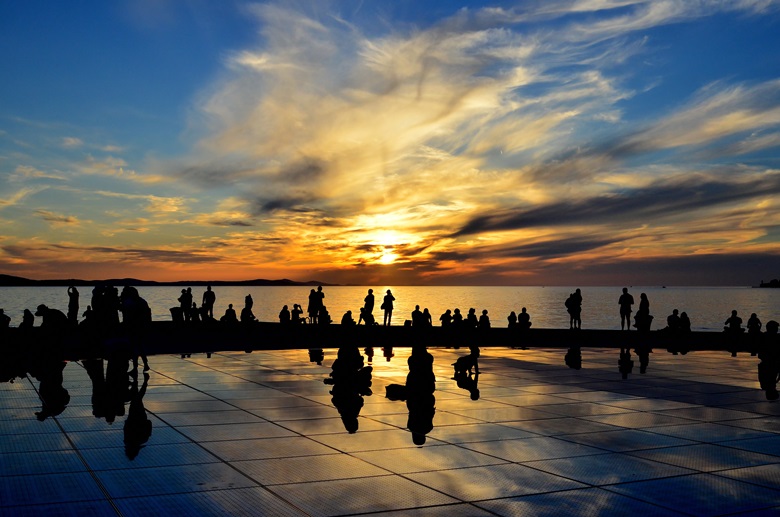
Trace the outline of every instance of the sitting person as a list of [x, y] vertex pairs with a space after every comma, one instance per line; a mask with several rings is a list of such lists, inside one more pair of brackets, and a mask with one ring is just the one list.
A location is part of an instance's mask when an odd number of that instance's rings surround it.
[[286, 325], [291, 323], [291, 314], [288, 308], [288, 305], [284, 305], [279, 314], [279, 320], [281, 324]]
[[741, 327], [742, 319], [738, 315], [737, 310], [732, 310], [731, 315], [725, 322], [724, 330], [728, 332], [740, 333], [745, 330]]
[[530, 314], [527, 313], [526, 307], [522, 307], [521, 312], [518, 316], [518, 326], [521, 330], [525, 330], [530, 328], [532, 324], [530, 320]]
[[233, 304], [229, 304], [229, 306], [224, 315], [220, 319], [221, 322], [230, 323], [234, 323], [238, 322], [236, 312], [233, 308]]
[[354, 326], [356, 325], [355, 321], [352, 316], [352, 312], [353, 311], [350, 310], [346, 311], [341, 320], [341, 325], [346, 326]]

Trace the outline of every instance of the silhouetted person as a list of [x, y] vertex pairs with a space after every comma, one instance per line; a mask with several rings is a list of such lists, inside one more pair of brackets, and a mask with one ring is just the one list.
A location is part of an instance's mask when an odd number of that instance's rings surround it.
[[522, 307], [520, 314], [518, 316], [518, 323], [517, 321], [518, 327], [522, 330], [526, 330], [530, 328], [532, 324], [530, 320], [530, 314], [527, 313], [526, 307]]
[[478, 385], [479, 372], [478, 361], [480, 352], [478, 347], [471, 347], [469, 355], [459, 357], [453, 365], [454, 369], [454, 374], [453, 378], [459, 388], [469, 391], [471, 400], [478, 400], [480, 396]]
[[295, 324], [305, 323], [306, 319], [302, 317], [303, 311], [299, 304], [294, 304], [293, 310], [291, 314], [291, 321]]
[[181, 308], [184, 321], [190, 321], [192, 315], [191, 311], [193, 300], [191, 288], [182, 289], [182, 293], [178, 300]]
[[94, 323], [94, 313], [91, 307], [91, 305], [87, 305], [85, 312], [82, 314], [83, 322], [81, 323], [86, 323], [90, 325]]
[[453, 326], [457, 327], [461, 327], [463, 324], [463, 317], [459, 308], [455, 308], [453, 312], [452, 321]]
[[681, 323], [680, 318], [678, 314], [678, 309], [673, 309], [672, 314], [667, 317], [667, 330], [674, 332], [679, 332], [681, 329]]
[[373, 289], [368, 289], [368, 293], [364, 300], [364, 308], [365, 312], [371, 314], [373, 310], [375, 303], [375, 298], [373, 293]]
[[291, 314], [288, 308], [288, 305], [284, 305], [279, 314], [279, 320], [281, 324], [285, 325], [289, 325], [291, 322]]
[[484, 309], [479, 319], [479, 323], [478, 324], [480, 329], [489, 329], [491, 325], [490, 324], [490, 320], [488, 314], [488, 310]]
[[422, 316], [422, 320], [423, 326], [427, 328], [432, 327], [432, 317], [430, 313], [428, 308], [424, 308], [423, 311]]
[[761, 334], [762, 324], [756, 313], [752, 313], [750, 317], [747, 322], [746, 327], [749, 334]]
[[19, 326], [20, 329], [26, 329], [34, 327], [34, 316], [32, 312], [28, 309], [23, 309], [23, 316], [21, 324]]
[[780, 340], [778, 340], [778, 327], [780, 326], [777, 321], [771, 320], [766, 324], [766, 332], [762, 335], [763, 341], [757, 355], [761, 361], [758, 365], [758, 377], [761, 389], [765, 391], [766, 400], [777, 400], [780, 396], [777, 389], [777, 385], [780, 380]]
[[414, 311], [412, 311], [411, 316], [412, 326], [418, 328], [423, 327], [423, 314], [420, 310], [420, 306], [416, 304]]
[[737, 310], [732, 310], [731, 315], [725, 322], [724, 330], [728, 332], [736, 333], [740, 333], [745, 330], [741, 327], [742, 319], [738, 315]]
[[358, 324], [362, 321], [364, 322], [366, 326], [372, 326], [377, 324], [372, 313], [368, 312], [365, 308], [360, 308], [360, 315], [359, 319]]
[[370, 366], [372, 363], [374, 354], [374, 350], [373, 347], [366, 347], [364, 350], [365, 355], [366, 354], [367, 362]]
[[79, 293], [75, 286], [70, 286], [67, 291], [69, 299], [68, 306], [68, 312], [67, 317], [73, 326], [78, 324], [79, 300]]
[[440, 317], [439, 319], [442, 327], [447, 327], [451, 326], [453, 317], [450, 309], [447, 309]]
[[134, 369], [137, 373], [138, 363], [138, 357], [140, 356], [144, 365], [143, 370], [148, 371], [149, 367], [145, 349], [146, 336], [152, 321], [152, 316], [150, 308], [147, 302], [141, 297], [136, 288], [129, 286], [125, 286], [120, 297], [120, 309], [123, 315], [123, 325], [130, 339], [132, 352], [131, 355]]
[[332, 319], [325, 305], [320, 305], [319, 312], [317, 318], [317, 324], [322, 325], [327, 325], [331, 323]]
[[201, 320], [201, 311], [197, 306], [197, 305], [194, 301], [190, 310], [190, 320], [195, 323], [200, 322]]
[[233, 304], [229, 304], [228, 308], [225, 313], [220, 319], [220, 321], [228, 324], [237, 323], [238, 321], [236, 313], [233, 307]]
[[640, 331], [646, 332], [650, 330], [651, 323], [653, 318], [650, 314], [649, 309], [649, 301], [645, 293], [641, 293], [640, 298], [639, 308], [635, 316], [635, 322], [634, 326]]
[[252, 312], [252, 297], [248, 294], [245, 300], [245, 304], [243, 309], [241, 309], [241, 323], [251, 323], [258, 320]]
[[309, 317], [309, 324], [316, 324], [319, 311], [319, 299], [316, 293], [315, 289], [311, 289], [308, 298], [307, 313]]
[[630, 322], [630, 318], [634, 301], [633, 296], [628, 293], [628, 289], [624, 287], [622, 290], [622, 294], [619, 299], [618, 303], [620, 308], [621, 326], [621, 330], [630, 330], [631, 323]]
[[213, 319], [214, 317], [213, 311], [214, 305], [216, 301], [216, 294], [212, 289], [210, 285], [208, 285], [205, 292], [203, 293], [202, 302], [202, 307], [205, 311], [209, 318]]
[[480, 356], [480, 347], [472, 346], [469, 354], [458, 358], [455, 363], [452, 364], [456, 376], [459, 374], [466, 374], [470, 375], [473, 373], [480, 374], [479, 369], [478, 360]]
[[251, 294], [247, 294], [245, 297], [245, 307], [249, 308], [250, 310], [253, 309], [254, 302], [252, 297]]
[[42, 304], [37, 307], [35, 314], [37, 316], [42, 317], [42, 321], [41, 328], [54, 333], [64, 331], [69, 325], [69, 323], [66, 315], [58, 309], [49, 309], [46, 305]]
[[346, 326], [354, 326], [357, 324], [352, 316], [352, 311], [348, 309], [342, 317], [341, 321], [341, 325]]
[[468, 329], [473, 329], [478, 327], [479, 323], [476, 315], [476, 311], [474, 308], [470, 308], [466, 317], [465, 324]]
[[516, 328], [517, 326], [517, 316], [515, 312], [516, 311], [511, 311], [508, 317], [507, 318], [508, 324], [508, 328]]
[[392, 294], [390, 289], [388, 289], [383, 299], [383, 303], [381, 307], [384, 311], [384, 316], [383, 325], [387, 326], [391, 325], [392, 313], [394, 308], [394, 304], [395, 298]]
[[686, 312], [684, 310], [680, 315], [680, 331], [683, 332], [691, 332], [691, 322]]
[[143, 398], [146, 392], [149, 378], [149, 374], [144, 372], [142, 385], [139, 391], [137, 379], [133, 380], [130, 390], [130, 403], [127, 415], [124, 425], [124, 440], [126, 457], [131, 460], [135, 459], [143, 445], [147, 443], [152, 433], [152, 423], [147, 416], [145, 408], [143, 404]]
[[565, 303], [565, 306], [570, 317], [570, 329], [577, 329], [581, 328], [581, 308], [582, 298], [580, 289], [579, 288], [575, 290], [575, 292], [570, 294]]

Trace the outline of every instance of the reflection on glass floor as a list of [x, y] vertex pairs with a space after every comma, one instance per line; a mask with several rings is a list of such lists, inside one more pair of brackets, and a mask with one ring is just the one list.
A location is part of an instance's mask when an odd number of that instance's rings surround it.
[[[410, 349], [400, 348], [388, 362], [378, 349], [369, 371], [367, 362], [342, 370], [332, 367], [338, 351], [325, 349], [322, 366], [310, 361], [308, 351], [288, 351], [151, 357], [148, 380], [140, 373], [111, 406], [81, 363], [69, 363], [61, 374], [69, 399], [63, 408], [42, 408], [39, 380], [27, 378], [0, 385], [0, 514], [157, 515], [161, 513], [260, 515], [349, 515], [364, 514], [429, 515], [760, 515], [780, 512], [780, 403], [767, 402], [758, 387], [755, 357], [704, 351], [679, 357], [659, 351], [652, 355], [648, 373], [640, 375], [638, 367], [624, 381], [615, 350], [583, 350], [581, 371], [567, 368], [561, 350], [482, 349], [478, 375], [454, 375], [453, 362], [470, 354], [468, 350], [432, 349], [435, 391], [419, 398], [409, 386], [426, 389], [428, 378], [410, 374]], [[355, 359], [338, 356], [342, 367]], [[408, 427], [417, 428], [417, 446]]]

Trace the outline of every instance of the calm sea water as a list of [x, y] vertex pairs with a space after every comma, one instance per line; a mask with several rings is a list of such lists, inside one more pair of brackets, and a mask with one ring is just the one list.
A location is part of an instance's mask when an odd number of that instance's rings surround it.
[[[527, 308], [535, 328], [568, 328], [568, 317], [564, 305], [565, 299], [576, 287], [468, 287], [372, 286], [376, 299], [374, 314], [381, 323], [381, 299], [388, 288], [396, 298], [393, 325], [402, 325], [417, 305], [430, 311], [433, 316], [434, 324], [438, 326], [438, 317], [447, 309], [459, 308], [464, 315], [474, 307], [478, 313], [487, 308], [493, 326], [506, 326], [510, 311], [520, 312], [521, 307]], [[743, 287], [635, 287], [629, 289], [638, 306], [640, 292], [646, 293], [650, 301], [651, 313], [656, 317], [652, 329], [665, 327], [666, 316], [675, 308], [688, 313], [694, 330], [721, 330], [732, 309], [737, 310], [745, 322], [754, 311], [764, 323], [772, 319], [780, 321], [780, 289], [763, 289]], [[247, 294], [251, 294], [254, 300], [253, 312], [260, 321], [278, 321], [278, 314], [283, 305], [299, 304], [306, 309], [310, 287], [216, 287], [215, 316], [222, 315], [230, 302], [239, 311]], [[0, 307], [12, 318], [11, 326], [20, 324], [23, 309], [28, 308], [33, 311], [40, 303], [67, 312], [68, 298], [66, 287], [0, 287]], [[582, 327], [596, 329], [620, 329], [620, 322], [617, 302], [621, 292], [620, 287], [583, 287]], [[346, 310], [352, 310], [356, 321], [368, 287], [324, 287], [326, 305], [334, 321], [339, 321]], [[155, 320], [171, 320], [170, 308], [178, 305], [177, 299], [181, 291], [181, 287], [140, 287], [139, 292], [149, 303]], [[90, 302], [91, 288], [80, 288], [81, 313]], [[200, 304], [205, 287], [193, 287], [194, 300]]]

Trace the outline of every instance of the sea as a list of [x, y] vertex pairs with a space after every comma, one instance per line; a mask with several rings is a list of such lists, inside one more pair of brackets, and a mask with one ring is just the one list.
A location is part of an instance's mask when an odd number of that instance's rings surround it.
[[[418, 304], [421, 309], [428, 308], [435, 326], [444, 310], [459, 308], [465, 317], [470, 308], [475, 308], [478, 316], [486, 309], [494, 327], [506, 326], [509, 312], [519, 313], [526, 306], [534, 328], [568, 328], [569, 320], [564, 304], [569, 294], [579, 287], [582, 293], [582, 329], [620, 329], [618, 301], [623, 287], [555, 286], [434, 286], [326, 286], [324, 302], [334, 322], [339, 322], [346, 311], [351, 310], [356, 321], [369, 287], [374, 290], [375, 300], [374, 316], [382, 322], [381, 302], [386, 291], [390, 290], [395, 298], [392, 325], [403, 325]], [[645, 293], [650, 301], [650, 312], [654, 317], [653, 329], [664, 328], [667, 316], [675, 309], [688, 314], [694, 331], [720, 331], [733, 310], [737, 310], [744, 322], [755, 312], [764, 324], [771, 320], [780, 321], [780, 289], [741, 287], [633, 287], [628, 288], [635, 300], [634, 309], [638, 308], [640, 293]], [[222, 316], [230, 303], [240, 313], [246, 295], [251, 295], [254, 301], [253, 312], [260, 321], [278, 321], [278, 314], [284, 305], [300, 304], [305, 312], [311, 287], [297, 286], [219, 286], [212, 289], [216, 292], [215, 317]], [[25, 307], [33, 311], [41, 304], [67, 312], [68, 300], [67, 289], [62, 287], [2, 287], [0, 291], [0, 306], [11, 319], [11, 326], [19, 326]], [[178, 286], [138, 287], [140, 295], [150, 304], [153, 320], [172, 320], [170, 309], [177, 306], [182, 287]], [[80, 312], [84, 311], [90, 302], [92, 288], [80, 287]], [[200, 304], [205, 287], [192, 287], [194, 301]], [[40, 318], [36, 318], [36, 325], [40, 325]]]

